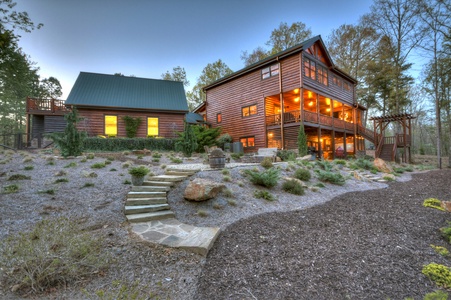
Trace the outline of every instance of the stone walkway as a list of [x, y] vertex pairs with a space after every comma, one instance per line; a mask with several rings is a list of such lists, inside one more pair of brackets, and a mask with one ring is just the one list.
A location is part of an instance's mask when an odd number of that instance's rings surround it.
[[132, 223], [132, 231], [146, 241], [152, 243], [183, 249], [206, 256], [219, 234], [221, 228], [211, 227], [198, 227], [182, 223], [178, 221], [167, 203], [167, 191], [177, 182], [184, 180], [200, 170], [193, 168], [187, 169], [167, 169], [165, 175], [161, 175], [150, 177], [143, 183], [143, 186], [136, 186], [127, 194], [127, 198], [125, 206], [125, 213], [128, 221]]

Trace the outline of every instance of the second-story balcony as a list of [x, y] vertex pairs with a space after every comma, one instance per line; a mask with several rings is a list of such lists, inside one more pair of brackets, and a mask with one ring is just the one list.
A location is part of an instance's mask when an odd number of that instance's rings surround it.
[[65, 100], [49, 99], [43, 99], [33, 98], [27, 97], [26, 104], [26, 111], [28, 114], [43, 115], [62, 115], [66, 114], [69, 110], [65, 105]]

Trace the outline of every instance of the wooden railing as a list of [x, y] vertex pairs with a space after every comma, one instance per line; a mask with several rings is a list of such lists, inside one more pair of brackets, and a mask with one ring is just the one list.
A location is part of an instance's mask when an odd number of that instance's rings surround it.
[[376, 142], [374, 139], [374, 134], [373, 130], [367, 128], [360, 125], [357, 125], [357, 133], [362, 136], [366, 139], [370, 141], [375, 144]]
[[375, 141], [377, 145], [376, 152], [375, 151], [375, 156], [376, 158], [380, 157], [380, 154], [382, 150], [382, 148], [384, 144], [385, 139], [383, 135], [379, 135], [378, 137], [378, 141]]
[[29, 113], [42, 113], [63, 114], [65, 113], [70, 110], [66, 108], [64, 100], [50, 99], [40, 99], [27, 97], [26, 106], [26, 112]]

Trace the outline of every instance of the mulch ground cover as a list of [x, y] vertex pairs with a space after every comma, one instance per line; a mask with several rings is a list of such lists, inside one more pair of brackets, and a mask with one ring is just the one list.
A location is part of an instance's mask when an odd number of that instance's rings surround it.
[[288, 213], [269, 213], [238, 221], [227, 228], [220, 236], [209, 254], [199, 282], [196, 299], [404, 299], [408, 297], [423, 299], [424, 295], [437, 289], [434, 283], [421, 273], [423, 266], [432, 262], [451, 266], [451, 259], [442, 256], [431, 249], [431, 244], [451, 248], [441, 235], [439, 228], [445, 226], [451, 218], [451, 213], [421, 206], [424, 200], [431, 197], [451, 201], [451, 169], [446, 169], [412, 175], [412, 181], [390, 183], [388, 188], [384, 189], [344, 194], [323, 205]]

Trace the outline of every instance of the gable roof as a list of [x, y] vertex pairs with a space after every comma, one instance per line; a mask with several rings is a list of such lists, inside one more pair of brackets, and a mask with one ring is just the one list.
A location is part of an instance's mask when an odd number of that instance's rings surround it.
[[282, 58], [298, 53], [304, 50], [310, 48], [314, 44], [318, 42], [324, 51], [326, 56], [326, 60], [330, 62], [331, 66], [330, 68], [335, 71], [339, 73], [354, 83], [358, 82], [349, 75], [345, 73], [336, 67], [333, 62], [330, 56], [320, 35], [318, 35], [299, 44], [261, 60], [242, 69], [229, 75], [222, 78], [202, 88], [205, 90], [209, 89], [233, 79], [253, 71], [262, 67], [278, 61]]
[[67, 105], [71, 105], [87, 107], [95, 107], [156, 110], [161, 111], [178, 111], [187, 112], [188, 108], [183, 83], [174, 81], [141, 78], [83, 72], [80, 73], [65, 103]]

